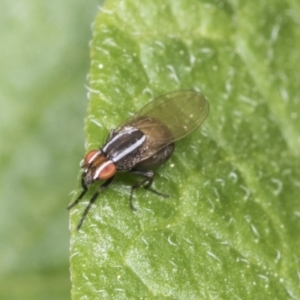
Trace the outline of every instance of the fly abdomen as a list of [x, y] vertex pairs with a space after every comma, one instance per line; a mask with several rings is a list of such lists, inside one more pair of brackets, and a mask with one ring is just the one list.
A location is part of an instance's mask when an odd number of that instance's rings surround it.
[[165, 147], [166, 148], [161, 149], [157, 152], [145, 160], [140, 161], [134, 168], [138, 170], [143, 169], [145, 170], [152, 169], [159, 166], [167, 161], [171, 156], [175, 148], [175, 143], [172, 143]]

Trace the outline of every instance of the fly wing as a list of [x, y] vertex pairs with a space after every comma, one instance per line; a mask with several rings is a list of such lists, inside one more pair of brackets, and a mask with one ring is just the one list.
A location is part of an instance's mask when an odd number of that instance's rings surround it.
[[145, 132], [150, 138], [153, 147], [153, 151], [150, 150], [147, 157], [152, 156], [152, 152], [156, 152], [168, 145], [186, 136], [200, 126], [207, 117], [209, 110], [209, 103], [201, 93], [191, 90], [183, 90], [181, 91], [172, 92], [158, 97], [146, 105], [138, 112], [118, 127], [117, 131], [126, 126], [133, 126]]

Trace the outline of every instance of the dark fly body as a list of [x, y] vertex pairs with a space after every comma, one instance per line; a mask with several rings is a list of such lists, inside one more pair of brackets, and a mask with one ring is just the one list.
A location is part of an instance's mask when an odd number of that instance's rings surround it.
[[141, 186], [161, 196], [168, 197], [168, 195], [157, 191], [151, 188], [154, 175], [153, 168], [162, 164], [168, 160], [174, 151], [175, 146], [174, 142], [179, 140], [189, 134], [201, 125], [208, 115], [209, 110], [209, 106], [208, 102], [201, 93], [191, 90], [184, 90], [166, 94], [156, 98], [145, 106], [133, 116], [128, 119], [111, 132], [106, 142], [102, 148], [89, 151], [85, 156], [84, 161], [82, 166], [83, 170], [81, 181], [82, 191], [78, 198], [68, 206], [68, 210], [72, 208], [81, 200], [88, 190], [88, 186], [99, 180], [105, 181], [100, 186], [98, 190], [92, 197], [82, 216], [77, 228], [79, 230], [88, 212], [100, 193], [110, 185], [118, 171], [127, 172], [145, 177], [144, 179], [132, 186], [129, 200], [131, 209], [135, 210], [132, 201], [133, 191]]

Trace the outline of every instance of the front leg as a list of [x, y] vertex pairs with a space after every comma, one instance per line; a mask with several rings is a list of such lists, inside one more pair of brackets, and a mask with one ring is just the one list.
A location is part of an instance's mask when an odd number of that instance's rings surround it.
[[134, 190], [142, 186], [144, 186], [144, 188], [149, 190], [154, 193], [165, 198], [169, 198], [169, 194], [163, 193], [151, 188], [152, 182], [153, 184], [154, 172], [150, 170], [130, 170], [129, 172], [133, 174], [140, 175], [146, 178], [137, 183], [133, 185], [132, 184], [131, 191], [129, 201], [130, 207], [134, 212], [136, 209], [133, 204], [132, 200], [133, 198], [133, 194]]
[[69, 210], [73, 207], [79, 203], [79, 202], [83, 197], [86, 193], [88, 189], [85, 183], [85, 177], [84, 175], [86, 174], [82, 174], [81, 181], [82, 191], [78, 198], [75, 201], [68, 205], [67, 209]]
[[[112, 182], [114, 178], [114, 176], [108, 179], [99, 187], [98, 191], [94, 194], [93, 195], [90, 200], [89, 203], [85, 209], [83, 214], [76, 228], [77, 230], [78, 231], [81, 227], [85, 218], [94, 202], [95, 202], [99, 194], [109, 186]], [[72, 204], [71, 207], [75, 205], [75, 204], [79, 202], [76, 199], [75, 203]], [[79, 198], [81, 199], [83, 195], [81, 194]], [[84, 192], [85, 195], [86, 191], [86, 189]]]

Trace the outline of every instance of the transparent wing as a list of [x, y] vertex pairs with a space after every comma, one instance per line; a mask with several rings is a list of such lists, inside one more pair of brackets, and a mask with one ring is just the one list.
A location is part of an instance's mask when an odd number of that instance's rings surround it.
[[[183, 90], [181, 91], [172, 92], [158, 97], [147, 104], [138, 112], [119, 126], [119, 128], [128, 125], [134, 125], [141, 129], [145, 126], [159, 126], [160, 123], [168, 127], [168, 128], [172, 134], [173, 138], [172, 142], [181, 139], [199, 127], [207, 117], [209, 110], [209, 103], [201, 93], [191, 90]], [[160, 121], [159, 123], [153, 123], [153, 125], [148, 123], [144, 124], [142, 117], [148, 117]]]
[[133, 126], [145, 132], [148, 136], [149, 149], [147, 157], [151, 156], [156, 152], [168, 145], [184, 137], [189, 134], [201, 125], [208, 115], [209, 109], [209, 103], [201, 93], [191, 90], [183, 90], [170, 93], [157, 97], [146, 105], [138, 112], [119, 126], [116, 130], [118, 131], [127, 126]]

